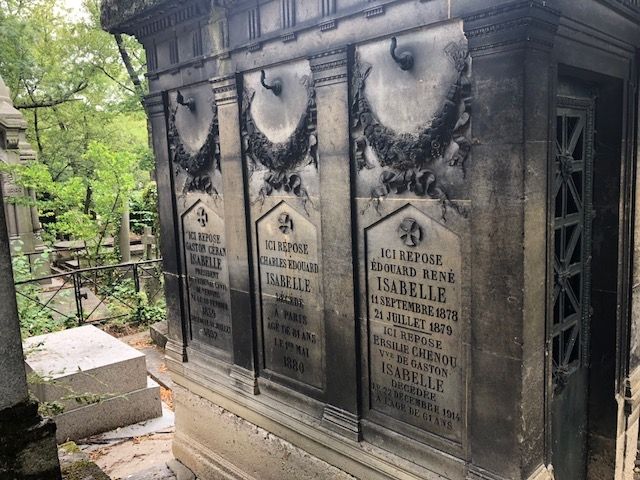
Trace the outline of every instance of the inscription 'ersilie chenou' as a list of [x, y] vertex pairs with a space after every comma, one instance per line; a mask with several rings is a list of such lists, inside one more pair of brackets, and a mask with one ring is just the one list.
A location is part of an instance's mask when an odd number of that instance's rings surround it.
[[[461, 301], [460, 297], [461, 265], [460, 241], [456, 235], [427, 217], [421, 222], [406, 217], [398, 228], [399, 219], [392, 217], [374, 228], [368, 235], [367, 263], [371, 408], [410, 424], [453, 440], [460, 440], [463, 421], [462, 411], [464, 394], [461, 360]], [[408, 240], [399, 233], [408, 223], [415, 237]]]

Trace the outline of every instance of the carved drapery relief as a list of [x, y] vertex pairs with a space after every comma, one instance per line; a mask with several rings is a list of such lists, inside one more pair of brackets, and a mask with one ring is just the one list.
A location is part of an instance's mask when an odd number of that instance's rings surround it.
[[249, 158], [251, 174], [255, 169], [266, 168], [268, 172], [264, 178], [264, 183], [260, 189], [256, 198], [252, 199], [252, 204], [258, 202], [263, 203], [265, 198], [276, 192], [282, 192], [292, 194], [301, 199], [305, 212], [311, 200], [304, 185], [300, 170], [309, 165], [313, 165], [317, 170], [318, 164], [315, 90], [309, 77], [305, 76], [302, 80], [307, 92], [307, 106], [295, 129], [285, 142], [271, 142], [256, 124], [251, 113], [251, 106], [255, 93], [247, 88], [244, 94], [241, 116], [243, 144], [245, 154]]
[[170, 112], [168, 126], [168, 137], [171, 160], [176, 168], [176, 174], [181, 170], [187, 174], [187, 180], [184, 187], [184, 193], [191, 192], [200, 192], [217, 196], [219, 193], [212, 181], [211, 174], [212, 169], [220, 170], [220, 159], [219, 136], [217, 109], [214, 103], [212, 106], [213, 114], [205, 141], [197, 151], [191, 151], [182, 140], [176, 124], [176, 115], [181, 105], [177, 104]]
[[377, 209], [381, 200], [392, 194], [399, 194], [409, 191], [418, 196], [442, 200], [443, 217], [449, 205], [464, 215], [463, 209], [451, 201], [431, 166], [438, 161], [446, 162], [451, 167], [464, 169], [464, 164], [470, 150], [471, 86], [469, 75], [469, 55], [465, 43], [451, 43], [445, 48], [445, 53], [456, 68], [457, 78], [447, 92], [443, 106], [434, 116], [430, 123], [415, 133], [398, 133], [380, 122], [367, 99], [365, 89], [367, 78], [373, 67], [356, 59], [352, 82], [353, 95], [352, 110], [355, 158], [358, 170], [374, 168], [377, 164], [383, 168], [378, 185], [371, 190], [372, 201]]

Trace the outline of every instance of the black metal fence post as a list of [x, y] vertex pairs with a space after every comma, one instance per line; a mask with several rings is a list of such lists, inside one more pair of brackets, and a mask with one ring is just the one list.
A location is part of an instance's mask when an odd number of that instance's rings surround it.
[[84, 323], [84, 316], [83, 309], [82, 300], [87, 298], [87, 295], [82, 293], [81, 289], [82, 287], [82, 281], [80, 276], [78, 272], [74, 272], [72, 275], [74, 287], [74, 293], [76, 305], [76, 313], [78, 320], [78, 324], [81, 325]]
[[140, 294], [140, 280], [139, 275], [138, 266], [137, 262], [132, 264], [133, 268], [133, 275], [135, 290], [136, 294]]

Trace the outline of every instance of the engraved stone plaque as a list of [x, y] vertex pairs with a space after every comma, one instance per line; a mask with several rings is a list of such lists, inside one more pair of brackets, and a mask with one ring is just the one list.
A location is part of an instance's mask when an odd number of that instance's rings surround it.
[[5, 197], [20, 197], [25, 195], [24, 189], [16, 184], [12, 175], [8, 174], [2, 174], [0, 177], [2, 180], [2, 191]]
[[183, 243], [186, 266], [191, 334], [193, 341], [231, 353], [232, 346], [228, 268], [224, 235], [224, 225], [222, 219], [202, 202], [198, 202], [183, 215], [183, 228], [184, 236]]
[[461, 241], [458, 236], [411, 205], [407, 205], [367, 229], [366, 238], [367, 303], [369, 323], [370, 405], [372, 409], [422, 429], [458, 442], [462, 437], [464, 387], [462, 337], [463, 333], [461, 289], [462, 273]]
[[324, 330], [322, 310], [322, 299], [316, 228], [310, 221], [285, 202], [282, 202], [257, 222], [258, 256], [265, 368], [319, 389], [324, 386]]

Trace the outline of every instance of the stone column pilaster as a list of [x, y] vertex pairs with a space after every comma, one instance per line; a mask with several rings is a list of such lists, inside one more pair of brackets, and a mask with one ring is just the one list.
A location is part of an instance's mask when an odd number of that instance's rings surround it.
[[[60, 480], [60, 474], [55, 437], [55, 424], [49, 419], [43, 420], [38, 413], [38, 405], [29, 398], [21, 336], [12, 269], [11, 256], [5, 216], [3, 190], [0, 184], [0, 353], [0, 478], [52, 480]], [[4, 86], [0, 78], [0, 88]]]
[[472, 206], [470, 214], [473, 264], [472, 268], [471, 399], [469, 416], [470, 458], [469, 479], [509, 479], [544, 478], [546, 454], [545, 398], [546, 364], [545, 354], [547, 225], [546, 209], [540, 207], [547, 204], [548, 161], [552, 148], [549, 123], [556, 115], [549, 110], [554, 97], [555, 69], [551, 53], [560, 14], [540, 0], [507, 3], [464, 16], [464, 27], [472, 60], [474, 88], [472, 133], [475, 143], [468, 173]]
[[332, 353], [326, 357], [327, 380], [326, 393], [327, 404], [323, 416], [323, 425], [356, 441], [360, 438], [358, 405], [359, 383], [357, 350], [353, 347], [358, 343], [354, 287], [356, 279], [353, 261], [352, 176], [350, 156], [349, 115], [348, 50], [344, 48], [314, 56], [309, 59], [316, 91], [319, 156], [321, 225], [324, 239], [322, 251], [325, 330], [326, 334], [326, 351]]
[[168, 337], [165, 353], [169, 359], [182, 362], [187, 360], [186, 347], [186, 336], [185, 310], [183, 300], [183, 292], [185, 288], [185, 278], [180, 263], [180, 256], [175, 253], [179, 251], [180, 240], [178, 236], [180, 230], [176, 220], [175, 190], [173, 172], [169, 155], [165, 109], [165, 98], [161, 92], [149, 94], [145, 99], [145, 104], [153, 133], [153, 146], [156, 162], [155, 168], [158, 196], [158, 210], [160, 218], [160, 247], [163, 260], [168, 326]]
[[223, 185], [227, 254], [229, 261], [229, 288], [231, 296], [232, 326], [233, 338], [234, 363], [230, 375], [238, 387], [250, 393], [258, 393], [254, 353], [256, 343], [252, 311], [253, 299], [250, 271], [252, 263], [250, 258], [248, 239], [248, 212], [245, 195], [246, 183], [242, 157], [241, 137], [239, 122], [240, 114], [238, 100], [238, 82], [235, 74], [212, 81], [212, 86], [218, 111], [220, 143], [220, 157]]

